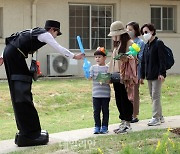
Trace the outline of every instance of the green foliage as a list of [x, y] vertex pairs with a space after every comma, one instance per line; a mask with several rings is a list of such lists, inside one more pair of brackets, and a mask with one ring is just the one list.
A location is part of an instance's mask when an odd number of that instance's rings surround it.
[[170, 138], [170, 133], [169, 128], [167, 132], [163, 134], [163, 136], [162, 140], [159, 140], [157, 144], [156, 148], [154, 152], [154, 154], [162, 154], [166, 153], [167, 154], [175, 154], [180, 152], [180, 143], [175, 141], [174, 140]]

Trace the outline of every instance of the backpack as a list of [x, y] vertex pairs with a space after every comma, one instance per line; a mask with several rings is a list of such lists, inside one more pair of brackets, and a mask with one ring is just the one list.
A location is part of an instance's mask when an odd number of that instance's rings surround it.
[[164, 44], [165, 49], [165, 53], [166, 65], [166, 70], [169, 70], [174, 64], [175, 63], [173, 53], [171, 49]]
[[175, 63], [173, 53], [171, 49], [165, 45], [165, 50], [166, 64], [166, 70], [170, 69], [174, 64]]

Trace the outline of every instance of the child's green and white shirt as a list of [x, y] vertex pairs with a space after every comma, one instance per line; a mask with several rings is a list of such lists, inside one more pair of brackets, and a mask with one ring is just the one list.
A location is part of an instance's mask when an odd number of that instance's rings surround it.
[[110, 96], [111, 88], [110, 90], [110, 85], [106, 83], [101, 83], [96, 80], [97, 77], [99, 73], [107, 73], [108, 69], [108, 66], [107, 65], [103, 66], [100, 66], [96, 64], [96, 65], [91, 66], [90, 71], [90, 76], [93, 80], [92, 96], [92, 97], [99, 98], [109, 98]]

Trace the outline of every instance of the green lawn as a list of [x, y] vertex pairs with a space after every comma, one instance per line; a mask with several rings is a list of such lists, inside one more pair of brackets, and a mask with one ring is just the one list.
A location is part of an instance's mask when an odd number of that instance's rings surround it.
[[[94, 126], [92, 105], [91, 98], [91, 94], [92, 82], [85, 79], [82, 78], [78, 79], [69, 79], [47, 80], [41, 80], [34, 82], [32, 90], [34, 97], [34, 103], [38, 111], [42, 127], [42, 128], [47, 130], [52, 133], [70, 130], [82, 128], [92, 127]], [[7, 81], [1, 81], [0, 84], [0, 134], [0, 140], [14, 138], [14, 135], [17, 131], [12, 107], [9, 94], [8, 85]], [[163, 115], [166, 116], [179, 115], [180, 111], [178, 107], [180, 100], [180, 89], [178, 88], [180, 85], [180, 76], [175, 75], [173, 76], [168, 76], [163, 86], [162, 91], [162, 99]], [[140, 87], [140, 96], [141, 100], [140, 111], [139, 119], [144, 119], [151, 118], [151, 102], [148, 91], [147, 84], [145, 81], [145, 85]], [[112, 96], [110, 106], [110, 124], [117, 123], [119, 122], [118, 116], [118, 112], [115, 104], [113, 88], [112, 91]]]

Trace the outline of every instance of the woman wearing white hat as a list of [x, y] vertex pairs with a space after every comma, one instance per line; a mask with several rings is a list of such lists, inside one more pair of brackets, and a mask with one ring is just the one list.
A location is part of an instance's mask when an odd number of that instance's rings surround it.
[[[122, 58], [119, 59], [121, 60], [116, 60], [115, 57], [116, 57], [121, 53], [125, 53], [129, 51], [129, 45], [130, 47], [133, 43], [133, 42], [130, 37], [123, 25], [124, 24], [120, 21], [116, 21], [112, 23], [110, 27], [110, 32], [107, 36], [111, 36], [113, 41], [114, 47], [109, 66], [109, 73], [113, 74], [114, 73], [120, 72], [120, 66], [122, 62]], [[115, 93], [116, 104], [119, 112], [119, 119], [121, 119], [121, 123], [118, 129], [115, 129], [114, 132], [118, 134], [119, 133], [125, 133], [131, 129], [130, 125], [131, 119], [132, 121], [133, 105], [129, 99], [126, 91], [125, 85], [119, 81], [120, 82], [114, 82], [113, 85]]]

